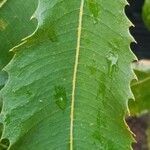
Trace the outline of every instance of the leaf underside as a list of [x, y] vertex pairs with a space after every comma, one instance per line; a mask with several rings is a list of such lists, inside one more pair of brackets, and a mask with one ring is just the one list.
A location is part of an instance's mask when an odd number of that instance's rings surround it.
[[116, 1], [112, 0], [76, 0], [78, 1], [70, 0], [40, 0], [39, 4], [34, 16], [38, 21], [38, 25], [36, 31], [30, 36], [25, 39], [23, 44], [14, 48], [15, 56], [5, 68], [9, 75], [9, 78], [7, 83], [0, 93], [3, 100], [3, 107], [1, 115], [1, 119], [4, 125], [4, 130], [2, 135], [2, 139], [9, 139], [10, 143], [9, 150], [65, 150], [69, 149], [90, 150], [125, 150], [130, 149], [133, 139], [125, 124], [124, 117], [127, 112], [127, 107], [128, 99], [133, 97], [129, 86], [131, 81], [134, 77], [133, 71], [130, 65], [135, 58], [129, 48], [132, 39], [129, 34], [128, 30], [130, 23], [125, 16], [124, 12], [124, 8], [126, 4], [125, 0]]

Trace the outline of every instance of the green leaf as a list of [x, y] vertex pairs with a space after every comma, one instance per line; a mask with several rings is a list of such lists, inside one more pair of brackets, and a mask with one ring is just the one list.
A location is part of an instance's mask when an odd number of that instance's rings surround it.
[[135, 63], [134, 67], [136, 75], [137, 75], [138, 79], [138, 81], [133, 82], [131, 85], [132, 90], [135, 97], [135, 101], [131, 100], [129, 101], [129, 105], [130, 111], [132, 115], [138, 114], [142, 114], [141, 113], [150, 111], [150, 91], [149, 93], [150, 85], [150, 61], [140, 61], [137, 63]]
[[6, 0], [0, 0], [0, 8], [8, 1]]
[[115, 150], [126, 150], [131, 148], [132, 136], [125, 123], [124, 118], [127, 112], [128, 99], [132, 97], [130, 86], [130, 82], [134, 77], [133, 71], [131, 67], [131, 62], [136, 58], [129, 49], [129, 45], [132, 40], [129, 34], [128, 29], [131, 24], [125, 16], [124, 9], [125, 5], [127, 4], [125, 0], [116, 1], [112, 0], [82, 0], [78, 1], [72, 0], [55, 0], [51, 1], [47, 0], [40, 0], [38, 7], [34, 15], [38, 21], [38, 26], [35, 32], [30, 36], [26, 38], [22, 44], [14, 48], [15, 56], [5, 69], [9, 74], [9, 78], [6, 86], [2, 89], [1, 94], [4, 103], [1, 118], [5, 128], [3, 132], [2, 139], [9, 139], [10, 143], [9, 150], [51, 150], [55, 149], [68, 150], [66, 149], [75, 150], [75, 149], [82, 150], [99, 149], [104, 150], [108, 149]]
[[142, 14], [143, 20], [148, 29], [150, 29], [150, 0], [145, 0], [142, 11]]
[[35, 11], [37, 3], [37, 0], [25, 0], [27, 1], [21, 0], [1, 0], [0, 3], [0, 89], [3, 87], [7, 79], [7, 75], [5, 72], [1, 71], [4, 66], [9, 62], [13, 55], [12, 53], [8, 52], [8, 51], [19, 43], [20, 43], [21, 39], [32, 33], [35, 29], [36, 25], [36, 22], [34, 21], [30, 21], [30, 18], [34, 11]]

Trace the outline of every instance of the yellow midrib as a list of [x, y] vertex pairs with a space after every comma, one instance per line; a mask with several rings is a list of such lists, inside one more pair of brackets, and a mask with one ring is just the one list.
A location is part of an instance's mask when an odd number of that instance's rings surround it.
[[74, 110], [75, 98], [76, 82], [77, 71], [79, 59], [80, 46], [81, 40], [81, 36], [82, 24], [83, 12], [84, 4], [84, 0], [81, 0], [80, 10], [79, 15], [79, 19], [78, 32], [76, 52], [75, 62], [73, 75], [72, 90], [71, 105], [71, 111], [70, 120], [71, 118], [70, 123], [70, 150], [73, 150], [73, 136], [74, 120]]

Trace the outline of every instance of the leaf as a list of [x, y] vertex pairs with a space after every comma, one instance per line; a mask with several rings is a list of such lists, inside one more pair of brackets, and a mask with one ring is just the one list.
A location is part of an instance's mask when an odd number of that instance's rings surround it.
[[150, 0], [145, 0], [142, 11], [142, 14], [143, 20], [147, 28], [150, 29]]
[[139, 80], [135, 82], [132, 83], [131, 86], [133, 93], [135, 97], [135, 101], [131, 100], [129, 101], [129, 105], [130, 111], [132, 115], [138, 114], [142, 114], [141, 113], [150, 111], [150, 91], [149, 93], [150, 85], [150, 61], [146, 61], [142, 60], [144, 61], [140, 61], [137, 63], [135, 63], [134, 68], [135, 68], [135, 72]]
[[[37, 1], [33, 0], [28, 0], [25, 2], [22, 0], [9, 1], [5, 0], [0, 0], [0, 89], [4, 86], [8, 78], [8, 77], [7, 73], [2, 70], [5, 65], [9, 62], [13, 55], [13, 53], [8, 51], [21, 41], [22, 38], [25, 37], [33, 32], [36, 26], [36, 22], [34, 21], [30, 21], [30, 18], [31, 16], [35, 10], [37, 3]], [[0, 97], [0, 112], [2, 108], [2, 100]], [[1, 137], [2, 130], [2, 126], [0, 123], [0, 135]], [[30, 10], [28, 10], [28, 9], [30, 5]], [[0, 150], [1, 148], [2, 146], [1, 144], [0, 146]], [[3, 148], [6, 146], [3, 145], [4, 147]]]
[[37, 4], [37, 0], [26, 0], [26, 2], [23, 0], [17, 0], [13, 1], [9, 0], [1, 0], [0, 3], [0, 89], [3, 87], [7, 79], [7, 75], [5, 72], [1, 71], [4, 66], [9, 62], [13, 55], [12, 53], [8, 52], [8, 51], [19, 43], [20, 43], [21, 39], [32, 33], [35, 29], [36, 25], [36, 22], [34, 21], [30, 21], [30, 18], [33, 13], [35, 10]]
[[0, 8], [8, 1], [6, 0], [0, 0]]
[[2, 139], [9, 139], [10, 144], [9, 147], [10, 150], [47, 150], [51, 149], [72, 150], [84, 150], [91, 149], [95, 150], [99, 149], [104, 150], [108, 149], [115, 150], [126, 150], [131, 148], [132, 137], [125, 123], [124, 118], [127, 112], [127, 107], [128, 99], [133, 97], [129, 86], [131, 81], [134, 77], [133, 71], [130, 65], [135, 58], [134, 54], [129, 50], [129, 45], [132, 39], [128, 33], [130, 23], [125, 16], [124, 12], [124, 8], [126, 4], [125, 0], [116, 1], [112, 0], [82, 0], [78, 1], [72, 0], [55, 0], [51, 1], [47, 0], [40, 0], [38, 7], [34, 15], [38, 21], [38, 26], [35, 32], [24, 40], [22, 44], [14, 48], [15, 56], [5, 69], [9, 74], [9, 79], [6, 85], [1, 92], [4, 103], [1, 118], [5, 128], [3, 132]]

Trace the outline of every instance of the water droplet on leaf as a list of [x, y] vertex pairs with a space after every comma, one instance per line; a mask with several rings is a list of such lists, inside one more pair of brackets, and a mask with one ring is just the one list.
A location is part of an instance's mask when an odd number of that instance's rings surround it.
[[50, 27], [48, 30], [48, 37], [52, 42], [56, 42], [57, 40], [57, 38], [55, 30], [53, 27]]
[[32, 37], [33, 38], [28, 38], [28, 41], [33, 42], [34, 41], [38, 41], [42, 39], [44, 39], [42, 40], [48, 39], [52, 42], [57, 42], [58, 40], [56, 33], [56, 31], [54, 27], [54, 25], [50, 24], [47, 25], [46, 23], [44, 26], [39, 28], [34, 34]]
[[118, 54], [117, 53], [109, 52], [109, 53], [106, 58], [107, 58], [108, 64], [108, 72], [111, 77], [113, 73], [117, 68], [118, 58]]
[[56, 86], [55, 89], [55, 94], [54, 95], [55, 101], [57, 105], [60, 109], [65, 110], [67, 104], [67, 100], [66, 91], [64, 87], [60, 86]]
[[0, 31], [1, 31], [5, 30], [8, 25], [3, 19], [0, 19]]
[[92, 75], [96, 74], [96, 67], [92, 66], [88, 66], [88, 68], [90, 72], [91, 76]]
[[98, 21], [98, 19], [100, 11], [99, 4], [98, 6], [97, 0], [88, 0], [89, 9], [91, 13], [94, 20], [94, 23], [95, 25]]
[[89, 70], [91, 75], [95, 75], [97, 71], [97, 67], [95, 59], [95, 53], [93, 56], [92, 65], [87, 66], [87, 67]]
[[[102, 74], [100, 74], [98, 83], [98, 87], [96, 99], [98, 99], [102, 101], [103, 103], [104, 96], [105, 98], [106, 90], [106, 84], [105, 86], [106, 82], [106, 76], [103, 72]], [[102, 83], [102, 81], [103, 81], [103, 82]], [[104, 85], [104, 83], [105, 83], [105, 84]]]
[[90, 123], [90, 126], [93, 126], [94, 124], [95, 123]]
[[39, 100], [40, 103], [44, 102], [42, 101], [44, 100]]

